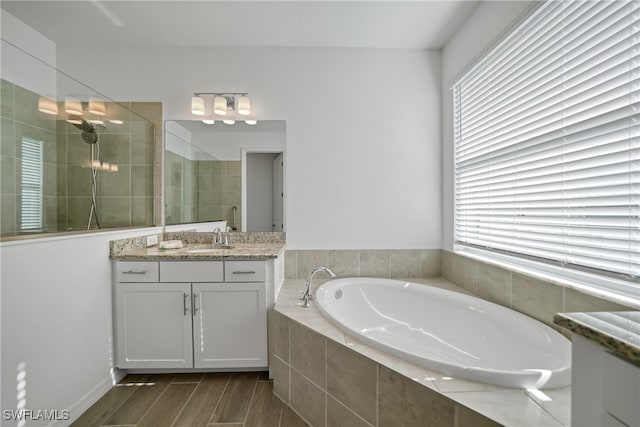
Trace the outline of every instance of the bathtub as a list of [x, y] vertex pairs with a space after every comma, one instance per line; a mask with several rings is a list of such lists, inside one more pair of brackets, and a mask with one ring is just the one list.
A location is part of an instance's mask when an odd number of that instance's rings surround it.
[[571, 362], [571, 344], [565, 337], [553, 329], [531, 318], [509, 309], [468, 295], [427, 285], [396, 280], [373, 278], [342, 278], [328, 281], [319, 287], [314, 296], [315, 304], [322, 314], [344, 331], [357, 339], [394, 356], [449, 376], [512, 388], [539, 389], [564, 387], [570, 384]]

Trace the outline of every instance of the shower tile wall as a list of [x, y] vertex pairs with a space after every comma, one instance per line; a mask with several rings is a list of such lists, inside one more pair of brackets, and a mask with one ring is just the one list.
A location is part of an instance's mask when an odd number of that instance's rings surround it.
[[223, 219], [228, 221], [230, 227], [233, 222], [233, 206], [237, 206], [236, 223], [239, 227], [240, 222], [241, 184], [241, 172], [240, 161], [194, 160], [189, 160], [170, 151], [165, 151], [165, 176], [166, 220], [167, 224], [172, 224], [210, 221]]
[[[52, 232], [87, 228], [90, 210], [91, 190], [90, 145], [83, 141], [77, 128], [58, 117], [46, 115], [37, 110], [39, 95], [2, 79], [0, 116], [1, 120], [1, 201], [0, 231], [4, 237], [24, 233], [20, 228], [22, 139], [27, 138], [43, 142], [43, 199], [42, 232]], [[98, 129], [101, 154], [100, 160], [119, 166], [117, 172], [97, 172], [98, 192], [97, 202], [102, 228], [151, 225], [158, 221], [154, 217], [154, 199], [160, 199], [160, 187], [154, 188], [154, 175], [160, 171], [158, 167], [154, 172], [156, 138], [162, 119], [162, 103], [107, 103], [108, 118], [124, 120], [122, 126], [106, 122], [106, 129]], [[139, 110], [146, 120], [130, 112]]]
[[[120, 104], [108, 103], [107, 110], [125, 122], [121, 125], [106, 124], [106, 129], [98, 129], [100, 157], [101, 162], [117, 166], [117, 171], [97, 171], [97, 204], [101, 228], [150, 225], [154, 223], [154, 158], [155, 128], [154, 123], [138, 118]], [[79, 130], [68, 123], [60, 121], [58, 137], [58, 187], [60, 196], [58, 202], [58, 226], [60, 230], [87, 229], [91, 208], [91, 194], [92, 170], [88, 167], [90, 163], [92, 146], [83, 141]], [[92, 221], [91, 228], [95, 228], [96, 222]]]
[[241, 161], [197, 161], [198, 179], [198, 187], [197, 194], [198, 198], [197, 207], [198, 221], [206, 221], [222, 219], [227, 221], [228, 225], [231, 226], [233, 222], [233, 206], [238, 206], [235, 219], [238, 229], [241, 221], [240, 215], [241, 207]]

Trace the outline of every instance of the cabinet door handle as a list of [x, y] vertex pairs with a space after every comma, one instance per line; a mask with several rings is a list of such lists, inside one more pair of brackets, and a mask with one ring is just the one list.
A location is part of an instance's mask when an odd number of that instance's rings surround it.
[[188, 295], [187, 293], [183, 293], [183, 307], [184, 313], [182, 313], [186, 316], [188, 311], [187, 302]]
[[139, 275], [146, 274], [146, 270], [138, 271], [131, 270], [127, 271], [123, 271], [122, 274], [135, 274]]
[[192, 313], [194, 317], [195, 317], [198, 310], [197, 305], [197, 297], [198, 295], [194, 293], [193, 295], [192, 293]]
[[235, 271], [231, 273], [233, 274], [256, 274], [256, 272], [252, 270], [248, 270], [246, 271]]

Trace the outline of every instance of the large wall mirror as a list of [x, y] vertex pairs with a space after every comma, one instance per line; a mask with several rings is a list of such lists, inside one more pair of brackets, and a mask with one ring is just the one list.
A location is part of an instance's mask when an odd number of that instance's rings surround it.
[[231, 125], [220, 122], [210, 125], [200, 121], [170, 120], [165, 122], [165, 180], [165, 225], [172, 225], [226, 220], [229, 227], [236, 231], [255, 231], [266, 232], [287, 230], [284, 216], [286, 195], [284, 186], [285, 160], [285, 121], [274, 120], [262, 121], [250, 126], [241, 121]]
[[50, 234], [92, 232], [114, 228], [151, 226], [159, 222], [156, 216], [155, 157], [156, 127], [161, 125], [162, 104], [158, 102], [143, 102], [113, 101], [3, 40], [1, 45], [2, 61], [0, 120], [0, 168], [2, 184], [0, 190], [0, 240], [13, 240]]

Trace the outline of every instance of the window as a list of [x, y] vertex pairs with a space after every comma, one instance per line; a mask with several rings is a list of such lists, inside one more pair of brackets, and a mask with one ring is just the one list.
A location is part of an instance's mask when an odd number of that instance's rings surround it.
[[533, 261], [570, 275], [586, 272], [596, 279], [589, 286], [639, 300], [640, 291], [640, 2], [632, 1], [548, 1], [454, 85], [455, 197], [455, 239], [458, 247]]
[[43, 181], [42, 177], [43, 165], [43, 142], [25, 138], [22, 141], [21, 176], [21, 230], [30, 231], [42, 230]]

